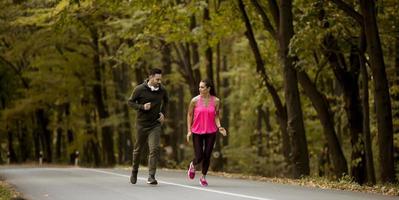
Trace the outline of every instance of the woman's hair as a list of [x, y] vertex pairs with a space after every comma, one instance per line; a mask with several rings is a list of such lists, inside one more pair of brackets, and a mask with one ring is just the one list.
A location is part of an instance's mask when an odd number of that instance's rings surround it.
[[210, 88], [210, 95], [215, 96], [216, 96], [215, 89], [211, 80], [207, 79], [202, 80], [200, 81], [203, 82], [207, 88]]

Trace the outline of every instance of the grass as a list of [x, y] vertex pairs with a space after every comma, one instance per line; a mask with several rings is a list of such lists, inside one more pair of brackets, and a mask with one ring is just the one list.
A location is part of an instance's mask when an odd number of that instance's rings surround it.
[[[349, 176], [345, 176], [339, 180], [331, 180], [327, 178], [321, 177], [314, 177], [310, 176], [299, 179], [295, 179], [275, 177], [267, 177], [244, 174], [234, 173], [217, 172], [209, 171], [208, 174], [222, 177], [242, 179], [259, 181], [264, 182], [268, 182], [280, 184], [293, 185], [305, 187], [346, 191], [358, 192], [374, 194], [378, 194], [392, 196], [399, 196], [399, 184], [378, 184], [370, 186], [368, 185], [360, 185], [353, 181]], [[131, 170], [131, 166], [121, 166], [123, 165], [115, 167], [118, 168], [127, 170]], [[165, 169], [163, 170], [178, 171], [184, 171], [184, 169]]]
[[24, 200], [21, 196], [12, 186], [5, 182], [1, 180], [0, 181], [0, 200]]
[[336, 181], [321, 177], [305, 177], [300, 179], [278, 178], [273, 178], [257, 176], [238, 174], [225, 173], [217, 172], [210, 172], [210, 174], [227, 177], [245, 179], [260, 181], [276, 183], [282, 184], [293, 185], [308, 187], [324, 189], [333, 189], [337, 190], [357, 192], [377, 194], [395, 196], [399, 196], [399, 184], [378, 184], [370, 186], [368, 185], [360, 185], [350, 179], [350, 177], [344, 177]]
[[11, 199], [12, 195], [11, 193], [12, 193], [10, 189], [3, 185], [2, 181], [0, 184], [0, 200], [7, 200]]

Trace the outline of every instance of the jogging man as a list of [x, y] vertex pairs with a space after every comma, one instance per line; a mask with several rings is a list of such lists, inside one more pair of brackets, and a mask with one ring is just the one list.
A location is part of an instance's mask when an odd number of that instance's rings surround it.
[[130, 179], [131, 184], [136, 184], [141, 152], [144, 147], [148, 144], [149, 148], [148, 164], [149, 170], [149, 177], [147, 183], [150, 184], [156, 185], [157, 181], [155, 178], [156, 169], [160, 150], [160, 135], [162, 131], [161, 125], [164, 123], [165, 117], [166, 106], [168, 102], [168, 96], [166, 90], [161, 84], [162, 76], [162, 70], [155, 68], [150, 71], [148, 79], [136, 87], [133, 92], [128, 101], [128, 105], [138, 111], [137, 112], [136, 129], [136, 140], [133, 155], [132, 173]]

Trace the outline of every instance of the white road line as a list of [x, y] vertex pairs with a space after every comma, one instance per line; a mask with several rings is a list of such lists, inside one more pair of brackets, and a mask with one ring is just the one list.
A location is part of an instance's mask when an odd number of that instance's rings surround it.
[[[220, 194], [232, 196], [245, 198], [249, 199], [260, 200], [273, 200], [275, 199], [256, 197], [257, 196], [252, 196], [240, 194], [227, 192], [210, 189], [198, 187], [191, 186], [174, 183], [170, 182], [162, 181], [158, 181], [159, 183], [176, 186], [181, 187], [198, 190], [210, 192]], [[92, 171], [94, 171], [100, 173], [118, 176], [126, 178], [129, 178], [130, 176], [116, 173], [112, 172], [109, 172], [101, 170], [85, 168], [78, 168], [81, 169]], [[142, 180], [146, 180], [146, 179], [138, 177], [138, 179]]]

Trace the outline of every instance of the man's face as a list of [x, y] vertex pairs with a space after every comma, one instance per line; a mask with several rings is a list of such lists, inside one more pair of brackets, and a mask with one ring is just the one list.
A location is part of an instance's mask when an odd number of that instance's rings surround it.
[[162, 74], [156, 74], [154, 75], [150, 75], [149, 80], [149, 84], [155, 87], [159, 87], [161, 83], [162, 79]]

